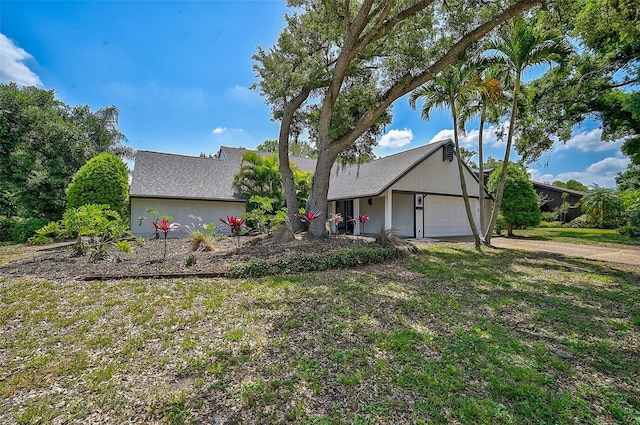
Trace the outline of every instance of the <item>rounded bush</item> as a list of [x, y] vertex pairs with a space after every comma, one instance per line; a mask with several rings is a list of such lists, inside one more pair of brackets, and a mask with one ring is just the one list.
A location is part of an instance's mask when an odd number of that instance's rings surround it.
[[110, 153], [103, 153], [88, 161], [74, 176], [67, 189], [67, 208], [75, 208], [89, 204], [107, 204], [109, 208], [118, 212], [121, 217], [125, 217], [128, 209], [128, 192], [129, 188], [128, 175], [128, 169], [125, 163], [115, 155]]

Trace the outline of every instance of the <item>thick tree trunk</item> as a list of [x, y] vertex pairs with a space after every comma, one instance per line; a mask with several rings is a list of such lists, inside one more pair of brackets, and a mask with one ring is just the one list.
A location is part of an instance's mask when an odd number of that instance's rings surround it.
[[466, 180], [464, 174], [464, 167], [462, 163], [462, 160], [459, 154], [460, 149], [459, 147], [457, 113], [455, 105], [451, 105], [452, 110], [454, 131], [454, 139], [456, 151], [457, 163], [461, 189], [463, 197], [465, 209], [474, 239], [475, 247], [480, 249], [481, 243], [475, 223], [470, 205]]
[[294, 231], [297, 232], [303, 230], [302, 223], [295, 216], [299, 209], [295, 183], [289, 160], [289, 140], [291, 127], [296, 111], [308, 97], [310, 93], [309, 88], [303, 88], [301, 92], [290, 102], [285, 104], [279, 132], [278, 149], [279, 165], [285, 197], [288, 217]]
[[318, 155], [318, 159], [313, 179], [311, 195], [309, 203], [309, 210], [315, 212], [320, 212], [322, 215], [309, 226], [310, 233], [315, 237], [327, 237], [324, 223], [327, 219], [328, 201], [327, 202], [328, 194], [329, 184], [332, 167], [337, 157], [337, 153], [333, 153], [333, 148], [319, 150]]
[[491, 246], [491, 238], [496, 224], [500, 209], [506, 182], [507, 170], [508, 167], [512, 142], [515, 130], [515, 120], [517, 109], [517, 100], [520, 87], [521, 75], [519, 71], [516, 75], [512, 105], [509, 130], [503, 163], [493, 207], [491, 217], [487, 231], [485, 235], [485, 245]]

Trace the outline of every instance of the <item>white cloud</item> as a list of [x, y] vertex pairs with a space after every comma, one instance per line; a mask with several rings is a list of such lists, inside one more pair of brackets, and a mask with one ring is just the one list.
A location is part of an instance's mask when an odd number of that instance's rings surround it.
[[236, 85], [236, 86], [226, 89], [227, 96], [234, 100], [240, 102], [255, 102], [258, 97], [259, 99], [259, 94], [256, 90], [252, 90], [248, 87], [240, 85]]
[[595, 128], [589, 131], [584, 131], [574, 135], [565, 143], [560, 142], [555, 144], [555, 150], [558, 151], [574, 149], [583, 152], [602, 152], [612, 150], [618, 150], [624, 141], [620, 140], [613, 142], [606, 142], [601, 140], [602, 129], [598, 128]]
[[574, 179], [588, 186], [597, 185], [603, 187], [610, 187], [612, 188], [616, 186], [615, 179], [617, 173], [625, 171], [630, 160], [625, 157], [608, 157], [592, 164], [583, 171], [574, 171], [561, 173], [555, 176], [550, 174], [543, 174], [540, 170], [534, 169], [529, 170], [532, 180], [551, 183], [556, 180], [565, 181]]
[[[502, 124], [502, 128], [495, 126], [491, 126], [484, 129], [483, 136], [483, 146], [486, 148], [500, 148], [504, 149], [504, 140], [499, 139], [498, 136], [499, 130], [503, 131], [504, 135], [504, 139], [506, 139], [509, 123], [507, 122]], [[479, 134], [479, 130], [476, 129], [469, 132], [467, 132], [465, 136], [459, 136], [459, 142], [462, 147], [470, 148], [477, 151]], [[449, 138], [453, 140], [454, 134], [453, 129], [442, 129], [428, 142], [431, 143]]]
[[381, 137], [377, 145], [382, 148], [399, 148], [410, 144], [413, 139], [413, 133], [411, 129], [406, 129], [401, 130], [391, 130]]
[[217, 127], [211, 132], [216, 135], [221, 135], [227, 133], [236, 133], [234, 134], [242, 133], [245, 131], [244, 130], [240, 128]]
[[34, 58], [30, 54], [23, 49], [19, 47], [11, 40], [4, 35], [0, 33], [0, 83], [14, 82], [19, 85], [24, 86], [43, 86], [42, 82], [39, 77], [24, 64], [24, 62]]

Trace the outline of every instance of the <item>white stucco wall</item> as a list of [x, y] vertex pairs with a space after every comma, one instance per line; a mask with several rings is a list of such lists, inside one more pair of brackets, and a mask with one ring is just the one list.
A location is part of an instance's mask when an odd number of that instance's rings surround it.
[[[170, 232], [169, 237], [177, 237], [189, 235], [184, 229], [185, 225], [204, 223], [214, 223], [218, 232], [228, 234], [228, 228], [218, 219], [230, 216], [240, 216], [246, 212], [246, 204], [242, 202], [209, 201], [142, 198], [131, 198], [131, 230], [135, 235], [147, 238], [154, 238], [154, 229], [151, 223], [153, 216], [147, 212], [147, 209], [156, 209], [161, 216], [167, 215], [172, 217], [172, 221], [180, 224], [184, 232]], [[143, 221], [142, 226], [138, 226], [138, 219], [141, 215], [148, 217]], [[203, 218], [202, 222], [192, 219], [189, 215]]]

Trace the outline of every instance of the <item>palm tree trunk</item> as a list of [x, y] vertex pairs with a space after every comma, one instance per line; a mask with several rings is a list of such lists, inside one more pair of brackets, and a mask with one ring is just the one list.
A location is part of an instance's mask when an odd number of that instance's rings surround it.
[[509, 130], [503, 163], [502, 170], [498, 184], [496, 196], [493, 207], [488, 229], [485, 235], [485, 245], [491, 246], [491, 239], [497, 220], [499, 213], [506, 181], [507, 171], [512, 143], [513, 138], [515, 131], [515, 121], [517, 109], [517, 100], [520, 87], [521, 75], [521, 71], [518, 71], [516, 75], [512, 105]]
[[481, 113], [480, 122], [478, 141], [478, 145], [479, 167], [479, 197], [480, 201], [479, 206], [480, 223], [480, 227], [479, 234], [480, 238], [484, 240], [485, 236], [486, 226], [485, 228], [484, 205], [484, 193], [485, 195], [484, 186], [485, 188], [484, 179], [483, 148], [483, 132], [485, 121], [485, 113], [484, 108]]
[[459, 150], [458, 127], [457, 112], [454, 104], [451, 105], [453, 118], [454, 134], [454, 139], [457, 159], [457, 163], [460, 180], [461, 189], [462, 191], [466, 214], [472, 231], [476, 248], [480, 248], [481, 243], [471, 209], [469, 199], [462, 161], [459, 155], [460, 149]]

